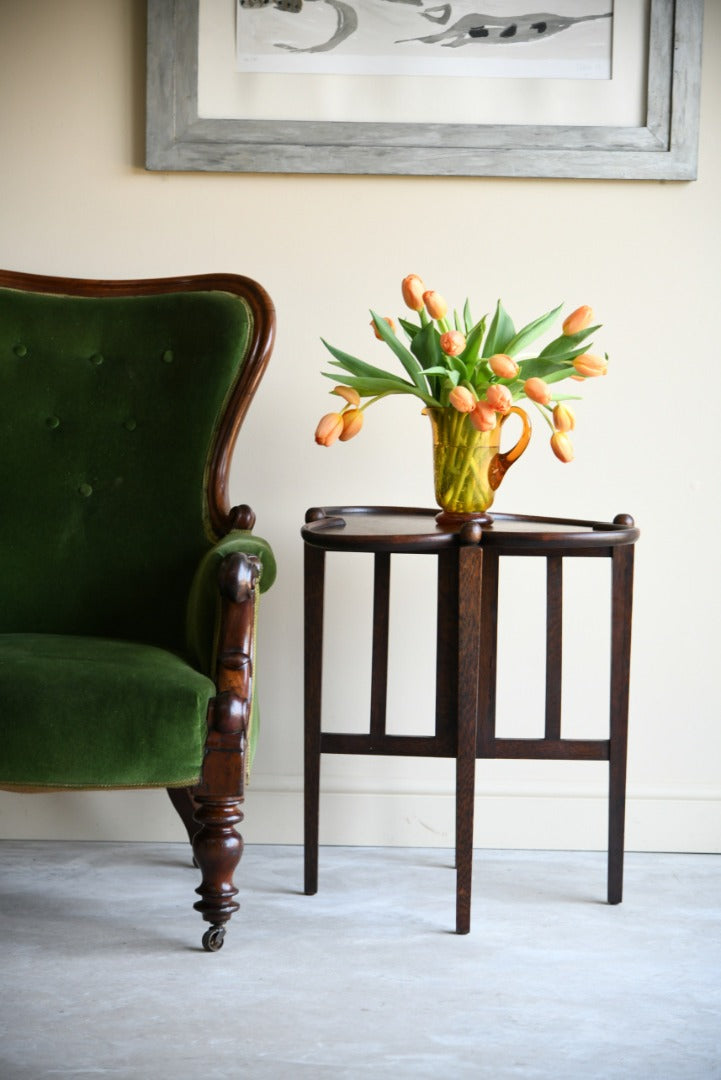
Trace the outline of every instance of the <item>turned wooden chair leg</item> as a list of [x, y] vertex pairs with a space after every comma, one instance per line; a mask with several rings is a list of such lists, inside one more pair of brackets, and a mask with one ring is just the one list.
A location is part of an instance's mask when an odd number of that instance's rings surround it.
[[216, 951], [222, 947], [225, 934], [225, 925], [233, 914], [240, 908], [235, 899], [238, 891], [234, 883], [234, 873], [240, 861], [243, 849], [243, 840], [234, 828], [243, 818], [239, 800], [235, 798], [215, 798], [198, 795], [196, 817], [198, 828], [193, 841], [193, 851], [202, 875], [201, 885], [195, 890], [202, 898], [193, 905], [210, 925], [203, 937], [202, 943], [205, 951]]
[[168, 788], [167, 793], [174, 808], [180, 817], [187, 832], [191, 846], [200, 827], [194, 816], [197, 808], [197, 804], [193, 797], [191, 788]]

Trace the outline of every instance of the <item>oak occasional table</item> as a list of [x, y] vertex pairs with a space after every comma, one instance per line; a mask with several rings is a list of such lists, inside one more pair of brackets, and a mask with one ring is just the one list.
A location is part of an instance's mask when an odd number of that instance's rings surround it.
[[[301, 534], [304, 541], [305, 665], [305, 893], [317, 893], [318, 869], [320, 763], [322, 754], [427, 756], [456, 758], [456, 933], [470, 932], [475, 774], [476, 758], [600, 760], [609, 762], [608, 868], [607, 899], [611, 905], [622, 900], [626, 768], [634, 545], [640, 533], [629, 515], [618, 515], [612, 523], [494, 514], [491, 526], [470, 522], [455, 527], [436, 524], [436, 510], [387, 507], [326, 507], [309, 510]], [[321, 707], [325, 557], [327, 551], [374, 554], [374, 591], [370, 723], [367, 735], [322, 732]], [[499, 558], [545, 556], [547, 581], [545, 729], [543, 738], [497, 738], [495, 714]], [[429, 737], [386, 733], [386, 703], [391, 555], [395, 553], [436, 554], [438, 577], [435, 733]], [[611, 627], [609, 739], [562, 738], [561, 731], [563, 560], [568, 557], [598, 557], [611, 559]]]

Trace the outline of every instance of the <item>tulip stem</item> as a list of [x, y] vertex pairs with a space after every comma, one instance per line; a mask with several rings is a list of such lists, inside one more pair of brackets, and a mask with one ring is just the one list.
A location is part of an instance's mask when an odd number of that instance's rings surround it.
[[545, 420], [552, 432], [556, 431], [552, 420], [549, 416], [549, 412], [552, 413], [552, 409], [546, 405], [542, 405], [534, 401], [533, 403]]

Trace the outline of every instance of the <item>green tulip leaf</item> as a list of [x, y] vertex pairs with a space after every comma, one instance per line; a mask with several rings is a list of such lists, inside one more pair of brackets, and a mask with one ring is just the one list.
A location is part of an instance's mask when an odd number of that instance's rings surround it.
[[424, 370], [424, 374], [429, 375], [439, 375], [446, 376], [452, 373], [450, 369], [444, 366], [433, 366], [435, 367], [425, 368]]
[[550, 374], [544, 377], [544, 381], [547, 383], [553, 383], [561, 381], [574, 375], [576, 370], [571, 365], [563, 369]]
[[538, 318], [519, 331], [505, 346], [501, 351], [513, 357], [524, 349], [544, 333], [556, 320], [563, 306], [561, 304], [545, 315]]
[[422, 392], [426, 389], [421, 366], [413, 353], [405, 347], [382, 317], [371, 311], [374, 324], [383, 340], [391, 349], [400, 361], [404, 368], [415, 384]]
[[415, 335], [411, 345], [411, 350], [421, 366], [424, 370], [443, 362], [444, 355], [440, 347], [440, 337], [433, 323], [428, 323]]
[[374, 375], [368, 372], [364, 372], [360, 371], [356, 374], [349, 374], [339, 375], [334, 372], [323, 372], [324, 376], [332, 379], [343, 385], [352, 385], [352, 380], [371, 380], [375, 383], [382, 383], [389, 387], [395, 387], [403, 390], [416, 389], [413, 384], [399, 377], [385, 373]]
[[[541, 357], [546, 357], [559, 358], [576, 348], [580, 343], [586, 341], [596, 330], [600, 329], [601, 324], [597, 324], [577, 333], [573, 335], [562, 335], [552, 341], [544, 348], [540, 354]], [[579, 355], [584, 349], [581, 350], [573, 355]]]
[[471, 313], [470, 304], [469, 300], [466, 299], [464, 307], [464, 311], [463, 315], [466, 335], [469, 335], [474, 325]]
[[510, 317], [499, 300], [493, 317], [483, 349], [482, 356], [486, 358], [506, 351], [507, 345], [515, 336], [515, 328]]
[[393, 394], [403, 394], [416, 396], [426, 404], [432, 406], [438, 404], [435, 398], [428, 394], [421, 391], [412, 384], [404, 380], [393, 377], [382, 378], [354, 376], [342, 378], [332, 372], [323, 372], [322, 376], [356, 389], [361, 397], [382, 396]]
[[467, 335], [466, 345], [460, 357], [465, 365], [466, 370], [469, 375], [478, 360], [480, 348], [486, 328], [486, 317], [484, 316], [474, 327], [473, 325]]
[[[443, 367], [446, 371], [446, 357], [440, 347], [440, 337], [436, 328], [433, 323], [429, 322], [415, 336], [411, 344], [411, 349], [427, 376], [431, 368]], [[430, 391], [434, 396], [438, 396], [438, 388], [431, 372], [428, 381], [428, 386]]]
[[401, 378], [381, 368], [377, 367], [334, 348], [335, 347], [327, 346], [332, 354], [336, 359], [330, 362], [335, 366], [339, 366], [353, 375], [386, 378], [403, 382]]
[[412, 342], [415, 337], [422, 329], [419, 324], [410, 322], [410, 321], [403, 318], [399, 318], [399, 324]]
[[545, 379], [558, 372], [565, 372], [564, 376], [575, 373], [572, 364], [569, 360], [546, 359], [540, 357], [525, 360], [520, 363], [519, 368], [519, 377], [524, 381], [527, 379], [534, 377]]

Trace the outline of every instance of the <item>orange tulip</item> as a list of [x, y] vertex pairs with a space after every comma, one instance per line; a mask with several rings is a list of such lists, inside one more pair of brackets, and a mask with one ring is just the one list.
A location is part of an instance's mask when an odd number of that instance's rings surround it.
[[448, 355], [454, 357], [460, 355], [466, 347], [466, 339], [463, 333], [456, 330], [452, 330], [444, 333], [440, 337], [440, 346], [443, 352]]
[[578, 375], [585, 377], [593, 377], [606, 375], [607, 371], [607, 361], [603, 358], [590, 354], [582, 354], [574, 359], [573, 365]]
[[360, 403], [360, 396], [354, 388], [338, 385], [330, 392], [344, 398], [347, 403], [354, 406], [358, 406]]
[[423, 295], [425, 288], [423, 281], [416, 274], [411, 274], [404, 278], [401, 286], [404, 303], [412, 310], [419, 311], [424, 307]]
[[565, 320], [562, 325], [562, 331], [564, 335], [570, 336], [580, 332], [588, 327], [591, 323], [594, 317], [592, 308], [586, 305], [583, 305], [572, 312]]
[[538, 377], [531, 377], [524, 382], [524, 392], [529, 399], [542, 405], [546, 405], [551, 399], [551, 390], [547, 383], [542, 379]]
[[565, 433], [557, 431], [551, 437], [550, 442], [551, 448], [556, 457], [562, 462], [567, 463], [573, 460], [574, 454], [572, 445], [569, 438]]
[[[388, 317], [383, 317], [383, 321], [385, 321], [393, 332], [396, 333], [396, 327], [394, 322], [392, 318]], [[383, 340], [373, 319], [370, 324], [374, 332], [375, 336], [378, 340]]]
[[354, 408], [344, 410], [342, 417], [343, 429], [339, 436], [340, 441], [344, 442], [349, 440], [359, 433], [363, 425], [364, 416], [362, 410]]
[[571, 408], [561, 403], [557, 403], [553, 410], [553, 420], [556, 430], [563, 433], [575, 429], [575, 415]]
[[472, 413], [476, 405], [476, 400], [472, 392], [465, 387], [458, 386], [453, 389], [449, 395], [449, 402], [456, 410], [462, 413]]
[[496, 376], [503, 379], [508, 379], [515, 378], [519, 370], [518, 364], [509, 356], [505, 354], [495, 354], [489, 358], [488, 362], [491, 369]]
[[317, 444], [324, 446], [330, 446], [339, 438], [343, 430], [344, 424], [343, 418], [341, 414], [337, 412], [330, 412], [322, 417], [318, 424], [315, 434], [315, 440]]
[[448, 310], [447, 301], [437, 292], [431, 290], [423, 293], [423, 299], [429, 316], [433, 319], [444, 319]]
[[512, 403], [512, 396], [510, 390], [505, 385], [495, 384], [488, 387], [485, 395], [487, 403], [497, 412], [505, 415], [510, 410]]
[[478, 401], [475, 406], [474, 410], [469, 414], [469, 420], [476, 430], [483, 432], [492, 431], [496, 426], [497, 421], [496, 412], [486, 401]]

